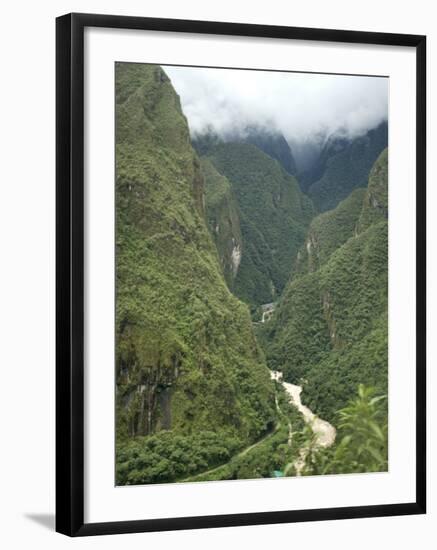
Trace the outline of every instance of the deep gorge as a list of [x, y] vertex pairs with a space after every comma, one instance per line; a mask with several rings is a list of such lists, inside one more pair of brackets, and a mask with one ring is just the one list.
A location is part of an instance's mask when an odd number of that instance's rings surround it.
[[[116, 64], [116, 198], [117, 308], [116, 312], [117, 424], [117, 484], [131, 484], [173, 481], [269, 477], [273, 471], [281, 472], [299, 456], [299, 449], [309, 445], [304, 421], [280, 384], [270, 379], [270, 370], [283, 371], [284, 381], [304, 387], [304, 396], [313, 411], [334, 424], [337, 410], [346, 407], [361, 383], [373, 387], [378, 394], [387, 392], [387, 153], [383, 127], [338, 149], [331, 146], [321, 153], [325, 167], [320, 178], [308, 185], [312, 175], [298, 174], [292, 152], [282, 135], [253, 128], [241, 139], [234, 135], [228, 141], [209, 134], [192, 138], [178, 97], [164, 70], [160, 66], [122, 63]], [[275, 310], [263, 324], [262, 304], [275, 302]], [[289, 425], [293, 425], [293, 449], [289, 444]]]

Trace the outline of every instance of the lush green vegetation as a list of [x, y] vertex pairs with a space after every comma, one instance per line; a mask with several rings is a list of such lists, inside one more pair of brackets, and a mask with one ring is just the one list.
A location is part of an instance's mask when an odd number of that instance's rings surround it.
[[[203, 159], [194, 152], [179, 99], [160, 66], [116, 63], [116, 71], [116, 459], [118, 485], [270, 477], [275, 471], [291, 476], [302, 445], [310, 445], [306, 473], [338, 473], [384, 470], [387, 465], [386, 402], [377, 396], [387, 393], [387, 151], [382, 153], [372, 169], [366, 190], [362, 177], [382, 138], [361, 138], [328, 156], [325, 174], [310, 192], [321, 208], [337, 207], [314, 218], [315, 209], [290, 172], [294, 170], [291, 152], [282, 137], [248, 130], [244, 140], [226, 143], [212, 135], [195, 144]], [[316, 414], [339, 427], [337, 443], [330, 451], [316, 452], [303, 420], [280, 384], [272, 382], [267, 367], [282, 371], [286, 380], [304, 386], [304, 400]], [[272, 321], [252, 327], [250, 312], [259, 318], [261, 304], [280, 299]]]
[[227, 462], [221, 466], [212, 469], [184, 480], [185, 481], [212, 481], [230, 479], [244, 479], [267, 478], [272, 477], [276, 470], [284, 475], [292, 475], [294, 463], [298, 457], [301, 446], [306, 442], [305, 424], [301, 415], [290, 403], [288, 398], [281, 385], [277, 384], [278, 421], [275, 427], [257, 443], [237, 453]]
[[[383, 393], [387, 390], [387, 287], [388, 281], [387, 258], [388, 242], [387, 221], [383, 215], [374, 216], [364, 212], [374, 203], [369, 197], [373, 195], [376, 180], [381, 188], [387, 185], [387, 153], [383, 152], [374, 167], [370, 179], [372, 184], [365, 194], [361, 212], [357, 212], [356, 194], [328, 215], [322, 215], [311, 225], [310, 234], [318, 236], [307, 249], [306, 271], [302, 269], [294, 274], [279, 303], [272, 321], [257, 329], [262, 333], [260, 341], [265, 346], [269, 365], [272, 369], [282, 370], [286, 380], [303, 384], [307, 404], [318, 414], [330, 421], [334, 420], [336, 411], [354, 394], [359, 383], [367, 382]], [[344, 225], [349, 226], [350, 236], [347, 240], [343, 228], [335, 235], [336, 219], [348, 219], [344, 211], [350, 208], [350, 221]], [[362, 216], [375, 222], [365, 227]], [[375, 208], [380, 211], [383, 206], [382, 199]], [[336, 242], [338, 247], [329, 254]], [[379, 197], [385, 195], [381, 189]]]
[[334, 209], [326, 212], [314, 218], [309, 228], [305, 242], [299, 251], [293, 267], [293, 275], [294, 277], [299, 273], [303, 274], [315, 271], [328, 260], [332, 253], [354, 235], [363, 207], [363, 200], [366, 193], [365, 189], [360, 188], [353, 191], [348, 198], [343, 201]]
[[387, 400], [385, 395], [375, 395], [375, 388], [358, 385], [358, 396], [350, 400], [347, 406], [340, 410], [336, 416], [338, 431], [335, 445], [327, 449], [318, 449], [312, 435], [307, 443], [309, 449], [303, 475], [316, 475], [373, 472], [382, 472], [388, 470], [388, 431]]
[[374, 166], [370, 174], [368, 187], [358, 224], [358, 230], [363, 231], [371, 225], [383, 220], [387, 220], [388, 216], [388, 149], [385, 149], [381, 154], [377, 162]]
[[272, 158], [278, 161], [289, 174], [295, 175], [297, 171], [296, 164], [290, 147], [283, 135], [279, 131], [275, 130], [271, 131], [259, 126], [250, 126], [232, 134], [221, 137], [211, 129], [201, 135], [196, 135], [192, 141], [194, 147], [200, 156], [204, 156], [209, 154], [215, 147], [221, 143], [230, 142], [248, 143], [252, 144]]
[[[200, 163], [191, 146], [186, 120], [181, 111], [179, 100], [163, 70], [157, 66], [121, 63], [116, 65], [116, 116], [117, 132], [116, 155], [116, 290], [117, 442], [117, 464], [126, 463], [121, 451], [132, 437], [156, 434], [163, 430], [171, 430], [172, 435], [208, 437], [209, 432], [222, 431], [230, 440], [237, 439], [243, 445], [255, 441], [275, 423], [274, 391], [264, 359], [253, 333], [248, 308], [231, 294], [225, 283], [215, 247], [207, 228], [203, 203], [204, 187]], [[171, 438], [159, 435], [161, 463], [165, 465], [172, 448], [164, 450]], [[170, 471], [159, 476], [174, 475], [170, 465]], [[204, 460], [217, 460], [215, 455]]]
[[282, 291], [289, 276], [292, 263], [305, 237], [307, 227], [314, 213], [311, 201], [301, 192], [296, 179], [285, 171], [280, 164], [250, 143], [220, 143], [209, 150], [208, 157], [220, 174], [226, 176], [230, 183], [239, 208], [243, 252], [240, 265], [234, 283], [233, 291], [236, 295], [253, 306], [273, 301]]
[[241, 447], [241, 441], [221, 431], [203, 431], [184, 436], [172, 431], [162, 431], [154, 435], [135, 438], [129, 441], [124, 441], [117, 447], [117, 485], [132, 484], [162, 483], [181, 480], [186, 477], [228, 461]]
[[291, 474], [301, 446], [305, 441], [304, 422], [301, 415], [290, 403], [281, 385], [277, 383], [276, 388], [277, 417], [276, 423], [254, 443], [247, 447], [240, 438], [223, 430], [196, 432], [190, 435], [181, 435], [172, 431], [161, 431], [153, 435], [122, 440], [117, 444], [117, 485], [152, 483], [206, 481], [229, 479], [270, 478], [275, 470]]
[[321, 155], [321, 162], [323, 163], [322, 176], [309, 187], [309, 193], [319, 211], [324, 211], [334, 208], [339, 202], [347, 197], [355, 188], [367, 186], [368, 179], [371, 168], [381, 152], [388, 146], [388, 130], [387, 123], [383, 123], [366, 134], [351, 141], [343, 140], [339, 147], [338, 140], [329, 141]]
[[272, 158], [278, 161], [287, 172], [292, 175], [296, 174], [297, 170], [293, 154], [289, 145], [282, 134], [278, 132], [269, 132], [258, 127], [250, 127], [245, 131], [244, 142], [252, 144]]

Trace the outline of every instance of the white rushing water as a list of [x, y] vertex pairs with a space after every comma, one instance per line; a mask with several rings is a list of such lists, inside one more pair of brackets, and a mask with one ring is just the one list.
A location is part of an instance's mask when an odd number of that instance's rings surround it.
[[[301, 399], [302, 387], [289, 383], [283, 381], [283, 374], [279, 371], [271, 371], [271, 378], [282, 384], [290, 398], [290, 402], [302, 415], [305, 421], [311, 428], [315, 436], [315, 446], [325, 448], [329, 447], [334, 443], [336, 435], [336, 430], [331, 424], [315, 415], [307, 406], [303, 405]], [[309, 446], [305, 446], [300, 449], [299, 457], [294, 464], [297, 476], [301, 475], [303, 469], [305, 465], [305, 460], [309, 450]]]

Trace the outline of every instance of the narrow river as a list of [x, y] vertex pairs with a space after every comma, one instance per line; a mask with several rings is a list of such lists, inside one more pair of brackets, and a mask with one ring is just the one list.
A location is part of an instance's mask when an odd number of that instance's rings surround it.
[[[331, 424], [315, 415], [307, 406], [303, 405], [301, 399], [302, 387], [289, 383], [283, 381], [283, 374], [279, 371], [271, 371], [271, 378], [282, 384], [290, 398], [290, 402], [302, 415], [305, 421], [311, 428], [315, 437], [315, 445], [321, 448], [325, 448], [329, 447], [334, 443], [336, 435], [336, 430]], [[293, 464], [296, 471], [296, 475], [301, 476], [309, 450], [309, 445], [300, 448], [299, 458]]]
[[[302, 387], [289, 383], [283, 381], [283, 374], [279, 371], [270, 371], [271, 378], [281, 384], [288, 394], [290, 403], [299, 411], [305, 421], [311, 428], [315, 436], [315, 446], [321, 448], [326, 448], [330, 446], [334, 443], [336, 435], [336, 431], [334, 427], [326, 421], [319, 418], [306, 406], [302, 404], [301, 397]], [[291, 468], [295, 468], [296, 476], [301, 476], [305, 467], [306, 459], [310, 448], [310, 444], [300, 447], [298, 458], [293, 462], [288, 463], [284, 470], [284, 474], [287, 474]], [[238, 453], [233, 459], [244, 456], [260, 445], [277, 432], [280, 426], [280, 420], [274, 429], [261, 439]], [[226, 467], [228, 463], [225, 463], [208, 470], [180, 480], [186, 482], [195, 481], [207, 475]], [[290, 422], [288, 425], [289, 431], [288, 446], [292, 446], [292, 426]], [[275, 399], [277, 411], [281, 412], [277, 397]]]

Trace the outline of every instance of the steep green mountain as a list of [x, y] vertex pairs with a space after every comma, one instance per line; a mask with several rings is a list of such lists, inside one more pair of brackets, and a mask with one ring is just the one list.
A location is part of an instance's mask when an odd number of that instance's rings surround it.
[[348, 400], [354, 396], [358, 384], [365, 383], [384, 393], [387, 387], [387, 286], [388, 282], [387, 165], [387, 151], [384, 151], [375, 163], [370, 175], [368, 187], [363, 196], [362, 190], [356, 191], [333, 211], [320, 215], [311, 225], [305, 248], [306, 256], [301, 252], [300, 265], [287, 286], [271, 321], [263, 327], [262, 341], [265, 343], [269, 367], [283, 371], [286, 380], [303, 383], [307, 404], [325, 419], [334, 420], [335, 411], [345, 406]]
[[327, 142], [321, 153], [318, 163], [312, 169], [314, 173], [321, 176], [308, 187], [308, 193], [316, 206], [321, 212], [334, 208], [339, 202], [347, 197], [354, 188], [366, 186], [371, 168], [381, 152], [388, 146], [388, 124], [384, 122], [364, 135], [350, 141], [344, 138], [333, 138]]
[[199, 160], [191, 146], [187, 123], [182, 113], [179, 100], [167, 76], [159, 66], [116, 63], [116, 364], [117, 416], [117, 480], [119, 484], [169, 481], [200, 471], [228, 456], [235, 449], [257, 439], [273, 425], [275, 416], [273, 390], [266, 365], [253, 333], [248, 308], [230, 293], [224, 280], [215, 247], [206, 224], [204, 208], [204, 183]]
[[295, 175], [297, 171], [295, 160], [290, 146], [281, 132], [274, 130], [269, 130], [260, 126], [251, 125], [238, 132], [231, 132], [221, 137], [211, 129], [203, 134], [196, 136], [193, 140], [193, 146], [200, 155], [206, 155], [217, 145], [221, 143], [247, 143], [252, 144], [272, 158], [278, 161], [289, 174]]
[[312, 203], [300, 190], [296, 179], [287, 173], [279, 163], [264, 153], [254, 145], [246, 143], [220, 143], [209, 150], [207, 157], [219, 173], [225, 176], [229, 181], [239, 209], [242, 240], [241, 262], [234, 281], [233, 290], [236, 295], [253, 306], [273, 301], [281, 293], [288, 278], [293, 261], [305, 237], [307, 227], [314, 213]]
[[226, 177], [219, 174], [212, 163], [206, 158], [202, 158], [201, 164], [205, 182], [206, 216], [211, 234], [215, 242], [225, 278], [229, 288], [232, 290], [235, 277], [238, 271], [241, 259], [242, 245], [242, 240], [238, 205], [232, 191], [231, 185]]
[[387, 220], [388, 216], [388, 150], [386, 149], [381, 154], [370, 175], [368, 187], [358, 225], [358, 230], [363, 231], [373, 224], [383, 220]]
[[343, 201], [333, 210], [328, 211], [314, 218], [310, 225], [305, 242], [299, 251], [295, 262], [293, 274], [294, 276], [299, 273], [303, 274], [315, 271], [323, 264], [335, 250], [349, 239], [354, 234], [363, 209], [363, 201], [367, 191], [361, 187], [352, 192], [348, 198]]
[[277, 160], [288, 173], [292, 175], [295, 175], [297, 171], [295, 160], [290, 147], [282, 133], [275, 131], [268, 131], [261, 128], [252, 126], [247, 129], [245, 137], [243, 141], [255, 145], [259, 149], [271, 157]]

